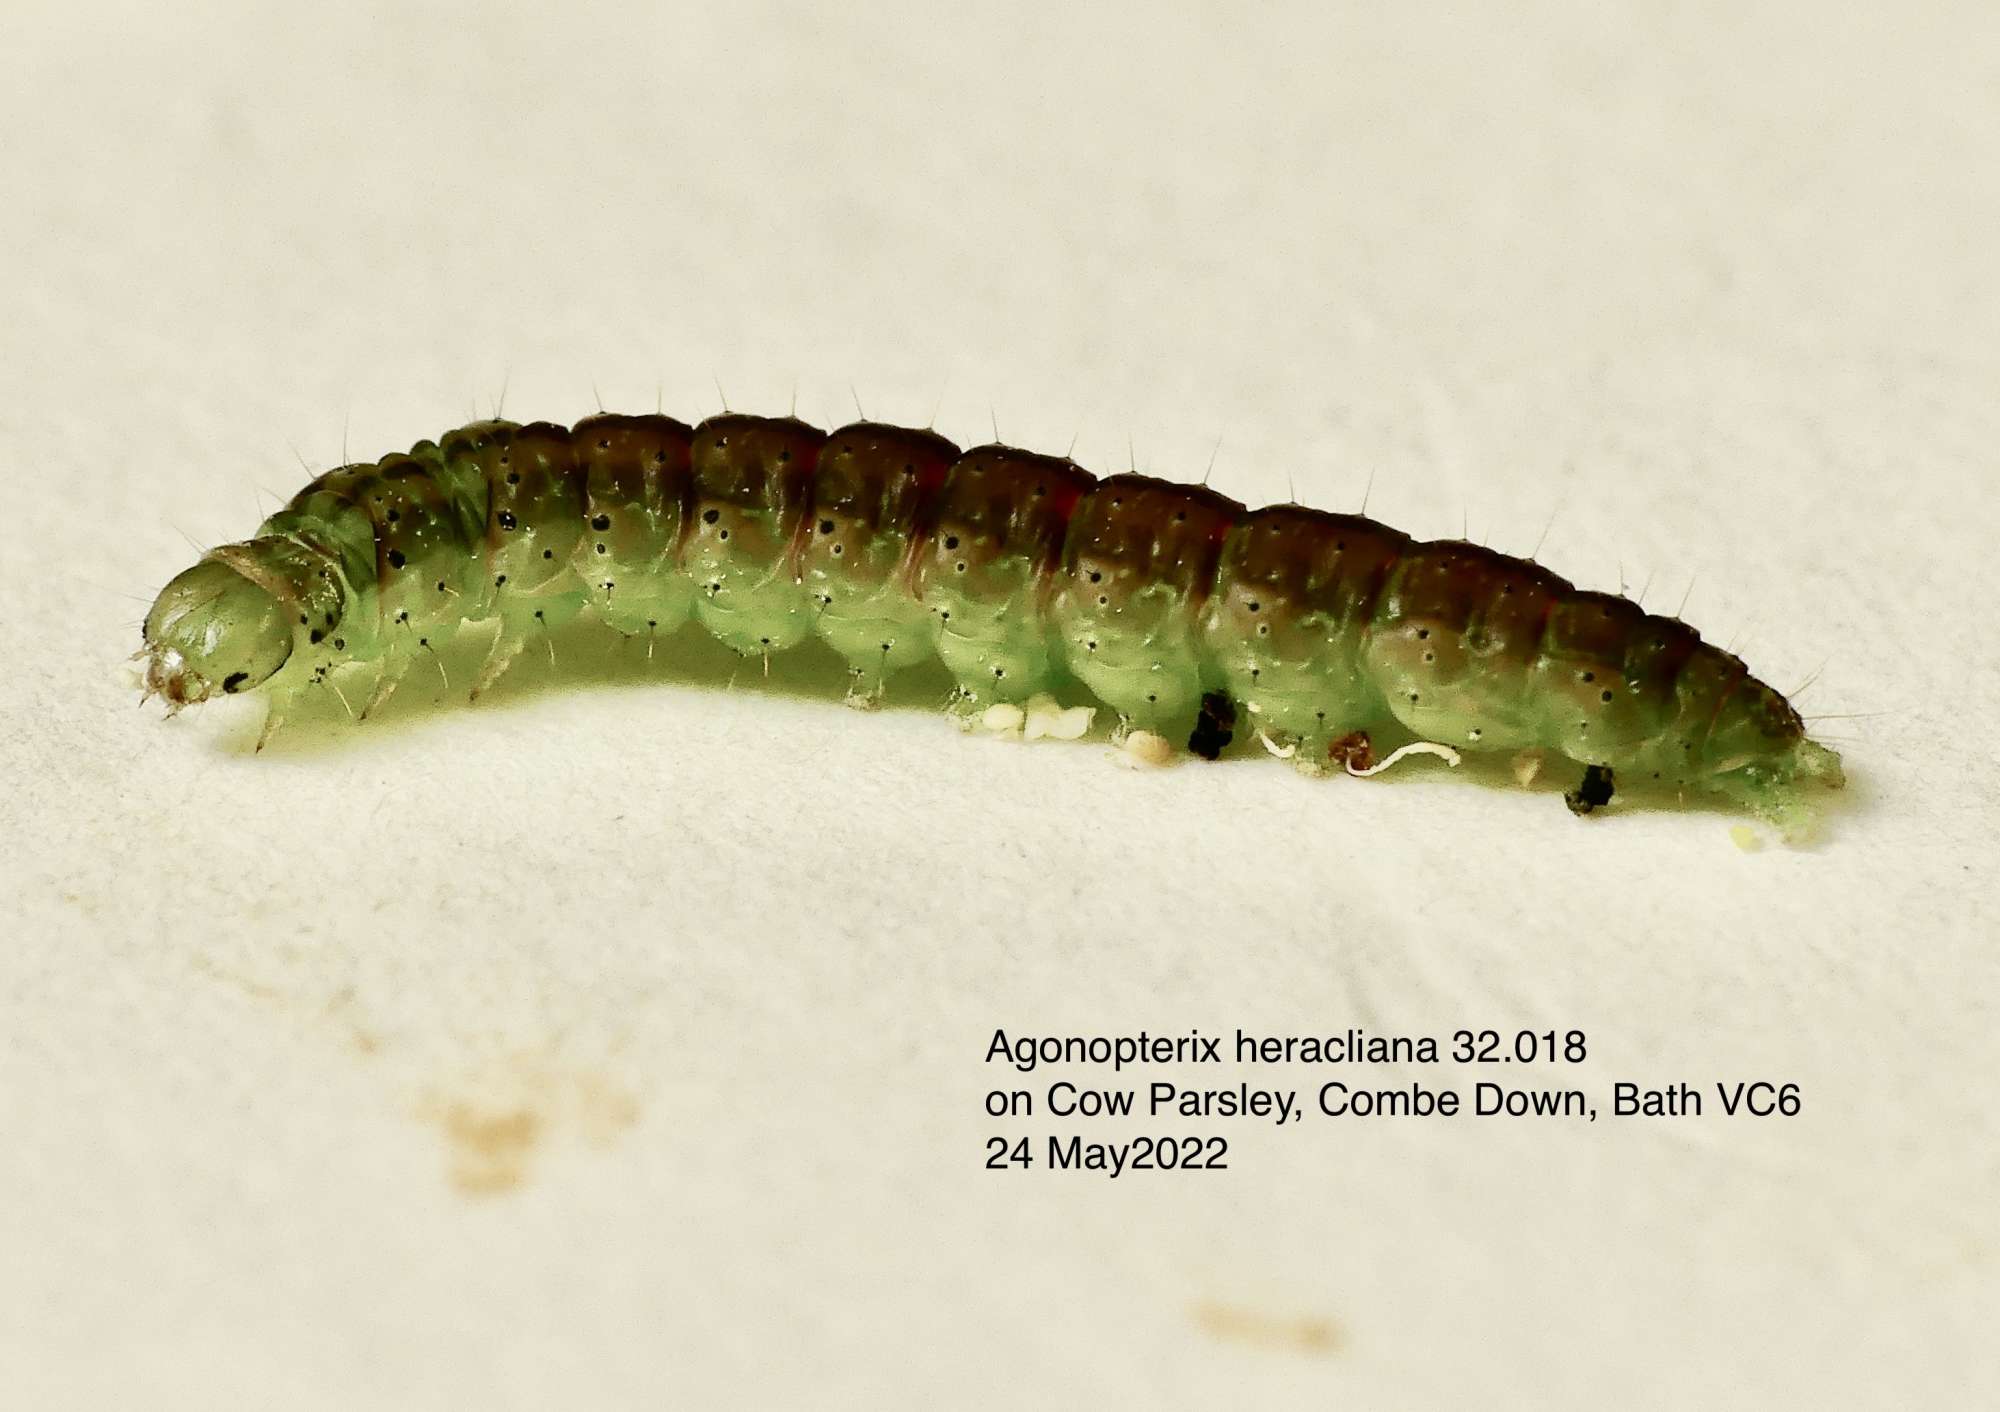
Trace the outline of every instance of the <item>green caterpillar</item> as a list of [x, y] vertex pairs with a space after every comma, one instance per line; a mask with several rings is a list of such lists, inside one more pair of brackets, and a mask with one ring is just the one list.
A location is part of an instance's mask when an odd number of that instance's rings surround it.
[[850, 664], [850, 703], [875, 705], [892, 673], [935, 655], [959, 684], [954, 709], [972, 719], [1078, 683], [1118, 714], [1120, 737], [1182, 739], [1210, 758], [1228, 741], [1240, 706], [1266, 744], [1311, 773], [1368, 766], [1380, 741], [1404, 735], [1458, 749], [1560, 755], [1585, 771], [1568, 802], [1580, 814], [1609, 801], [1615, 777], [1677, 797], [1712, 794], [1796, 832], [1813, 818], [1812, 790], [1843, 783], [1838, 755], [1810, 739], [1787, 700], [1690, 628], [1619, 597], [1583, 591], [1537, 565], [1462, 541], [1418, 542], [1373, 520], [1283, 504], [1253, 511], [1209, 489], [1127, 474], [1099, 480], [1070, 461], [994, 444], [963, 452], [936, 433], [861, 421], [828, 434], [795, 419], [723, 414], [692, 427], [664, 415], [598, 414], [573, 426], [478, 422], [374, 463], [344, 466], [315, 479], [247, 541], [221, 546], [167, 584], [144, 622], [145, 686], [177, 709], [221, 693], [267, 692], [266, 738], [298, 698], [349, 662], [377, 669], [370, 710], [468, 623], [500, 624], [471, 695], [497, 681], [529, 640], [589, 610], [624, 634], [669, 633], [692, 617], [737, 652], [768, 655], [819, 636]]

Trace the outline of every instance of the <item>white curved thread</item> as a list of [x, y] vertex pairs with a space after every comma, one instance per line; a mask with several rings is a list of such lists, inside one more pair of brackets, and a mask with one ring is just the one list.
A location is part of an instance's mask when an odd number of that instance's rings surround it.
[[1295, 742], [1281, 745], [1265, 730], [1258, 730], [1256, 738], [1270, 755], [1280, 759], [1291, 759], [1297, 754], [1298, 747]]
[[1357, 769], [1351, 761], [1344, 763], [1347, 773], [1358, 778], [1367, 778], [1384, 772], [1407, 756], [1421, 754], [1437, 756], [1454, 768], [1460, 765], [1461, 757], [1458, 751], [1444, 744], [1422, 741], [1418, 741], [1401, 746], [1381, 761], [1365, 769]]

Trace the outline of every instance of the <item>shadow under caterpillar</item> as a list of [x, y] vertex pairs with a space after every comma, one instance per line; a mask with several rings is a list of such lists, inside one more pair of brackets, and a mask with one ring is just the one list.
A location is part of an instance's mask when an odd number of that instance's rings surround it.
[[1053, 688], [1077, 682], [1118, 714], [1117, 738], [1156, 760], [1177, 740], [1211, 759], [1239, 725], [1307, 773], [1373, 772], [1379, 742], [1408, 734], [1419, 749], [1561, 756], [1580, 770], [1568, 805], [1581, 815], [1610, 802], [1615, 781], [1672, 797], [1716, 797], [1800, 835], [1816, 818], [1815, 792], [1844, 782], [1838, 755], [1808, 738], [1798, 712], [1732, 654], [1621, 597], [1582, 590], [1538, 565], [1460, 540], [1420, 542], [1370, 519], [1285, 504], [1252, 510], [1212, 490], [1129, 473], [1100, 480], [1070, 461], [995, 444], [962, 451], [934, 432], [863, 421], [828, 433], [796, 420], [726, 413], [693, 427], [663, 415], [599, 414], [575, 424], [478, 422], [373, 463], [344, 466], [316, 478], [247, 540], [218, 547], [164, 588], [144, 622], [145, 686], [176, 710], [219, 694], [263, 690], [269, 703], [260, 747], [298, 699], [350, 663], [377, 669], [364, 717], [468, 623], [499, 623], [470, 695], [490, 688], [531, 641], [588, 610], [624, 634], [664, 636], [692, 618], [738, 653], [770, 655], [818, 636], [848, 663], [850, 704], [877, 705], [891, 674], [935, 656], [958, 684], [952, 708], [965, 722], [1014, 723]]

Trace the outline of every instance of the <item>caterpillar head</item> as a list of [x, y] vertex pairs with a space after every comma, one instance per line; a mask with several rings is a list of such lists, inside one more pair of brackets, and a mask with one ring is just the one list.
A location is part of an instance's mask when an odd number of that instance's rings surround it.
[[1760, 777], [1790, 784], [1812, 782], [1836, 789], [1843, 783], [1838, 754], [1806, 738], [1804, 722], [1793, 706], [1778, 692], [1754, 678], [1746, 678], [1732, 691], [1718, 712], [1702, 749], [1702, 765], [1709, 776], [1726, 777], [1749, 768]]
[[248, 690], [268, 680], [284, 666], [292, 651], [293, 633], [284, 604], [275, 595], [224, 563], [210, 558], [181, 573], [161, 591], [144, 624], [147, 693], [163, 695], [174, 710], [222, 694]]
[[1821, 807], [1814, 797], [1822, 790], [1842, 788], [1845, 778], [1839, 754], [1806, 736], [1802, 719], [1781, 695], [1754, 679], [1743, 684], [1722, 710], [1708, 744], [1707, 761], [1712, 786], [1726, 797], [1778, 826], [1788, 840], [1803, 841], [1814, 835]]

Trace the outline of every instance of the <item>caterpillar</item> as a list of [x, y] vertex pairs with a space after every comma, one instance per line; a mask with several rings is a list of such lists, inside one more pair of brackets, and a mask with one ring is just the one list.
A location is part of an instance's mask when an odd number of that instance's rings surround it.
[[1080, 686], [1117, 714], [1117, 739], [1159, 748], [1174, 739], [1213, 759], [1245, 718], [1265, 745], [1310, 774], [1373, 772], [1381, 744], [1403, 736], [1436, 753], [1506, 752], [1531, 762], [1557, 756], [1582, 775], [1565, 800], [1580, 815], [1608, 804], [1618, 781], [1674, 798], [1710, 798], [1799, 832], [1816, 816], [1814, 791], [1844, 783], [1838, 754], [1811, 739], [1789, 701], [1678, 619], [1651, 615], [1624, 597], [1582, 590], [1538, 564], [1460, 540], [1420, 541], [1366, 517], [1281, 504], [1253, 510], [1211, 489], [1126, 473], [1099, 479], [1073, 462], [996, 443], [962, 451], [938, 433], [863, 420], [827, 433], [797, 419], [726, 412], [692, 426], [665, 415], [597, 414], [573, 425], [480, 421], [371, 463], [344, 465], [313, 480], [247, 540], [216, 547], [164, 587], [143, 623], [144, 687], [175, 711], [218, 695], [262, 690], [269, 702], [260, 748], [300, 698], [349, 664], [371, 664], [375, 681], [362, 716], [385, 702], [417, 661], [472, 624], [499, 624], [470, 695], [489, 689], [530, 641], [587, 611], [626, 635], [670, 633], [692, 619], [740, 654], [774, 654], [817, 636], [848, 662], [850, 704], [875, 706], [894, 673], [935, 656], [958, 684], [951, 708], [964, 720], [1019, 721], [1022, 706]]

